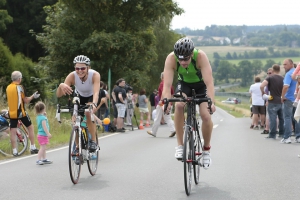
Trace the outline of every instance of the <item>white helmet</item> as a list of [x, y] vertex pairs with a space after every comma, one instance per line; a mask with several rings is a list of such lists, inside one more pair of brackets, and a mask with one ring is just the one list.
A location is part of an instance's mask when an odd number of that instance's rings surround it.
[[81, 55], [77, 56], [76, 56], [73, 61], [74, 64], [79, 63], [84, 63], [89, 66], [90, 66], [90, 60], [87, 56]]

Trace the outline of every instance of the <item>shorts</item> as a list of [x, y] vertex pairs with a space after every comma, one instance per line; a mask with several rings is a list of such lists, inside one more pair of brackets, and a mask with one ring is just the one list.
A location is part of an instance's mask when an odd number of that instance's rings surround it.
[[193, 96], [192, 95], [192, 89], [194, 89], [196, 94], [203, 94], [203, 96], [206, 96], [207, 92], [207, 90], [206, 86], [203, 81], [202, 81], [195, 83], [188, 83], [180, 81], [179, 81], [176, 86], [175, 90], [175, 94], [179, 93], [179, 92], [181, 88], [182, 93], [186, 94], [189, 97]]
[[117, 103], [116, 106], [118, 114], [118, 118], [124, 118], [125, 117], [126, 105], [121, 103]]
[[[93, 103], [93, 95], [89, 97], [84, 97], [79, 95], [80, 103], [80, 105], [86, 105], [88, 103]], [[80, 112], [78, 113], [82, 116], [84, 116], [84, 112]]]
[[47, 145], [49, 143], [49, 139], [48, 136], [40, 135], [38, 135], [37, 138], [40, 145]]
[[252, 113], [254, 114], [258, 114], [265, 115], [266, 113], [266, 106], [262, 106], [254, 105], [252, 107]]
[[144, 113], [148, 113], [149, 112], [148, 108], [143, 108], [139, 107], [139, 112]]
[[23, 124], [27, 127], [28, 127], [32, 124], [31, 121], [30, 117], [27, 115], [27, 116], [20, 118], [21, 119], [10, 119], [10, 128], [17, 128], [18, 124], [18, 122], [19, 120], [22, 121]]

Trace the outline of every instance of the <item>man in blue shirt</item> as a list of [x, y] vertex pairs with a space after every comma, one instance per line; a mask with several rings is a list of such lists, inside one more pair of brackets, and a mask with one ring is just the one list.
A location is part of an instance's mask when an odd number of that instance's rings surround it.
[[[291, 139], [290, 138], [292, 133], [292, 129], [293, 109], [293, 103], [295, 100], [294, 93], [296, 86], [297, 82], [296, 81], [292, 79], [292, 75], [295, 69], [294, 66], [293, 61], [290, 59], [285, 59], [283, 63], [283, 66], [286, 72], [283, 82], [282, 97], [283, 107], [284, 119], [284, 123], [285, 129], [283, 138], [280, 143], [291, 143]], [[300, 123], [295, 123], [295, 128], [296, 138], [300, 133]]]

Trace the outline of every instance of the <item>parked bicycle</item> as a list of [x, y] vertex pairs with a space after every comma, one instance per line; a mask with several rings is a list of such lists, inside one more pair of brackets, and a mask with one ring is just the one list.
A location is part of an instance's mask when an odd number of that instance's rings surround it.
[[194, 175], [194, 180], [195, 184], [199, 184], [200, 172], [200, 167], [204, 167], [201, 161], [203, 155], [202, 154], [202, 150], [203, 146], [200, 133], [200, 124], [199, 119], [196, 115], [196, 105], [204, 102], [208, 102], [208, 108], [212, 114], [211, 108], [212, 102], [210, 98], [207, 98], [205, 94], [195, 94], [195, 90], [193, 88], [192, 93], [192, 97], [183, 97], [181, 90], [179, 94], [175, 94], [174, 97], [176, 98], [164, 99], [163, 102], [165, 105], [164, 109], [166, 112], [169, 102], [185, 102], [187, 106], [187, 116], [185, 121], [184, 130], [184, 139], [183, 156], [182, 161], [184, 164], [184, 182], [186, 194], [189, 195], [191, 191], [192, 179], [192, 172]]
[[[8, 112], [3, 112], [0, 116], [0, 153], [8, 157], [13, 157], [13, 153], [12, 148], [11, 141], [9, 133], [9, 129], [10, 125], [8, 117]], [[29, 134], [27, 129], [21, 121], [19, 119], [18, 123], [16, 135], [16, 141], [17, 155], [19, 156], [21, 155], [27, 150], [28, 146], [28, 136]]]
[[[57, 107], [56, 118], [61, 124], [60, 117], [60, 113], [68, 112], [69, 113], [73, 113], [73, 119], [75, 120], [70, 136], [68, 156], [69, 164], [69, 170], [71, 181], [75, 184], [77, 184], [79, 180], [81, 170], [81, 166], [87, 161], [88, 168], [91, 175], [94, 176], [96, 173], [98, 166], [98, 158], [100, 147], [99, 149], [99, 145], [95, 152], [89, 152], [89, 140], [92, 139], [84, 120], [84, 116], [80, 115], [80, 113], [90, 112], [93, 123], [94, 121], [94, 115], [92, 111], [93, 107], [90, 105], [79, 105], [79, 97], [74, 97], [72, 103], [73, 101], [73, 107], [69, 105], [67, 106], [62, 106], [58, 104]], [[96, 137], [96, 142], [98, 146], [98, 137]]]

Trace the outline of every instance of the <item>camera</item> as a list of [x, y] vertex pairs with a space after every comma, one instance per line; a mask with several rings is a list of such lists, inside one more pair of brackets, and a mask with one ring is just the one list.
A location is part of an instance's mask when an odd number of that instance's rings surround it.
[[126, 94], [130, 89], [132, 92], [133, 88], [133, 86], [132, 88], [129, 84], [125, 84], [124, 89], [126, 90]]

